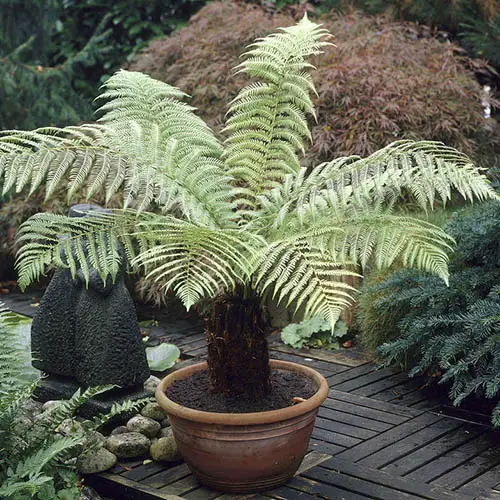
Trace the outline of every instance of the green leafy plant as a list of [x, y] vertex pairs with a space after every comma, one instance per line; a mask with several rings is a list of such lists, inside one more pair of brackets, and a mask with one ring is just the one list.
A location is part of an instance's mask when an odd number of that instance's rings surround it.
[[[457, 240], [457, 248], [451, 260], [449, 287], [434, 277], [413, 271], [399, 271], [371, 289], [372, 302], [360, 301], [365, 317], [363, 325], [364, 335], [383, 339], [384, 329], [391, 331], [391, 341], [382, 344], [378, 350], [386, 363], [398, 363], [410, 368], [410, 376], [426, 374], [450, 387], [450, 396], [457, 406], [471, 395], [494, 399], [499, 397], [500, 353], [498, 349], [498, 341], [500, 333], [500, 239], [498, 229], [500, 222], [500, 202], [491, 202], [455, 214], [446, 229]], [[500, 425], [498, 405], [493, 415], [494, 425]]]
[[128, 402], [114, 405], [109, 413], [84, 422], [67, 435], [62, 435], [57, 432], [63, 422], [74, 417], [75, 412], [91, 398], [109, 389], [108, 386], [90, 388], [83, 392], [78, 391], [68, 400], [41, 414], [40, 418], [34, 419], [28, 405], [40, 378], [27, 377], [25, 364], [18, 362], [25, 357], [26, 346], [19, 339], [19, 319], [10, 313], [0, 303], [0, 498], [19, 500], [27, 498], [35, 498], [39, 500], [56, 500], [80, 499], [79, 479], [75, 470], [74, 459], [84, 451], [88, 452], [98, 445], [93, 436], [93, 432], [112, 419], [125, 412], [138, 409], [146, 401]]
[[167, 34], [188, 19], [191, 14], [201, 6], [202, 2], [197, 0], [170, 1], [166, 0], [119, 0], [111, 3], [100, 0], [81, 2], [73, 0], [29, 0], [22, 2], [8, 0], [2, 3], [0, 15], [0, 128], [29, 128], [54, 125], [61, 126], [91, 119], [93, 112], [91, 101], [101, 83], [125, 63], [129, 57], [153, 38]]
[[173, 344], [167, 343], [160, 343], [159, 345], [151, 347], [146, 347], [146, 353], [149, 366], [151, 370], [160, 372], [165, 371], [174, 366], [177, 360], [180, 356], [180, 351], [178, 347]]
[[347, 326], [342, 320], [338, 320], [332, 332], [331, 323], [320, 317], [312, 317], [314, 318], [304, 320], [299, 323], [293, 323], [282, 329], [281, 336], [281, 340], [286, 344], [296, 348], [301, 348], [305, 346], [312, 347], [321, 347], [331, 349], [336, 349], [340, 346], [338, 340], [347, 334]]
[[482, 172], [462, 153], [434, 141], [398, 141], [364, 158], [357, 156], [338, 158], [309, 170], [299, 164], [305, 140], [311, 137], [306, 117], [315, 113], [310, 94], [314, 89], [308, 57], [319, 54], [328, 44], [325, 30], [305, 18], [301, 22], [253, 43], [238, 69], [254, 79], [232, 102], [226, 123], [227, 138], [223, 146], [191, 107], [181, 101], [185, 96], [180, 90], [140, 73], [121, 71], [110, 79], [102, 96], [101, 117], [97, 125], [6, 132], [0, 135], [0, 159], [4, 193], [11, 190], [35, 192], [43, 183], [49, 198], [61, 180], [69, 178], [68, 198], [84, 188], [88, 197], [102, 189], [108, 199], [116, 192], [123, 191], [123, 209], [82, 219], [50, 214], [35, 214], [20, 229], [18, 265], [21, 287], [42, 276], [47, 266], [63, 266], [88, 278], [90, 266], [96, 269], [103, 279], [116, 276], [122, 244], [133, 269], [143, 271], [148, 279], [160, 283], [164, 291], [172, 290], [188, 309], [203, 299], [212, 300], [207, 326], [209, 372], [213, 391], [259, 398], [270, 391], [267, 343], [259, 298], [267, 296], [303, 310], [306, 317], [320, 316], [334, 326], [342, 309], [353, 302], [356, 290], [345, 281], [370, 262], [382, 268], [399, 259], [403, 265], [428, 270], [448, 281], [447, 254], [454, 240], [438, 227], [424, 221], [395, 213], [392, 207], [402, 192], [410, 191], [422, 208], [432, 207], [437, 197], [445, 203], [455, 189], [467, 200], [497, 197]]

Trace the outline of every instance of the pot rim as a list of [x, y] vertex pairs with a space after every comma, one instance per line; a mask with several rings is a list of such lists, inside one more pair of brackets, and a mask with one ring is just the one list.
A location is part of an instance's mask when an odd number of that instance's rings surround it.
[[226, 413], [208, 412], [185, 407], [169, 399], [166, 395], [166, 390], [174, 381], [186, 378], [195, 373], [207, 369], [207, 361], [198, 363], [175, 371], [162, 379], [157, 388], [155, 394], [157, 402], [169, 415], [196, 422], [210, 424], [222, 424], [239, 426], [261, 424], [268, 424], [286, 420], [303, 415], [318, 408], [327, 397], [329, 388], [327, 380], [318, 372], [312, 368], [291, 362], [270, 359], [271, 368], [287, 370], [300, 373], [314, 380], [318, 386], [316, 393], [311, 397], [303, 402], [292, 406], [276, 410], [246, 413]]

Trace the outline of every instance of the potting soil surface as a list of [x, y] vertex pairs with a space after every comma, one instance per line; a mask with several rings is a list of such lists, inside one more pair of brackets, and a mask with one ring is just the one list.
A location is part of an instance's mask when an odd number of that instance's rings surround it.
[[280, 409], [291, 406], [295, 397], [306, 399], [314, 395], [317, 389], [315, 383], [310, 379], [299, 374], [281, 370], [274, 370], [271, 375], [272, 391], [267, 397], [258, 401], [252, 401], [242, 397], [228, 397], [224, 395], [211, 393], [209, 386], [209, 379], [206, 371], [198, 372], [185, 379], [176, 381], [167, 391], [167, 396], [177, 403], [189, 408], [206, 411], [221, 413], [240, 413], [259, 412]]

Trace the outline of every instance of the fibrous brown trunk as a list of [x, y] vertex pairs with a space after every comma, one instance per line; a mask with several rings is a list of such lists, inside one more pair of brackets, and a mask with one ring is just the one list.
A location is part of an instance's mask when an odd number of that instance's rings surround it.
[[269, 353], [260, 304], [255, 297], [244, 298], [240, 295], [225, 295], [216, 299], [212, 305], [211, 313], [206, 323], [206, 332], [208, 348], [208, 369], [212, 391], [230, 396], [243, 397], [253, 400], [258, 400], [269, 394], [271, 388], [270, 383]]

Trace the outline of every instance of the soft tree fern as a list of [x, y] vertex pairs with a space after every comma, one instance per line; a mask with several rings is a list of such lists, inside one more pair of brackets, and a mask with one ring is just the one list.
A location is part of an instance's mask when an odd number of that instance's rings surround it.
[[[254, 298], [268, 293], [278, 301], [304, 310], [307, 316], [320, 315], [334, 325], [342, 309], [353, 302], [356, 290], [346, 280], [370, 261], [382, 267], [398, 261], [448, 279], [447, 256], [454, 241], [440, 229], [424, 221], [398, 215], [392, 208], [402, 192], [410, 192], [424, 210], [432, 208], [436, 198], [446, 202], [455, 190], [469, 201], [496, 197], [482, 172], [463, 154], [438, 142], [398, 141], [366, 158], [355, 157], [339, 158], [308, 171], [299, 165], [305, 141], [310, 138], [306, 117], [315, 113], [310, 95], [314, 90], [307, 60], [328, 45], [326, 31], [305, 18], [298, 24], [259, 40], [250, 47], [239, 70], [255, 78], [230, 105], [226, 127], [227, 139], [223, 145], [183, 101], [183, 92], [140, 73], [120, 71], [105, 86], [99, 124], [1, 133], [0, 140], [0, 173], [4, 192], [32, 192], [44, 185], [48, 198], [62, 180], [69, 181], [68, 198], [82, 189], [90, 199], [96, 193], [104, 193], [108, 199], [117, 192], [123, 193], [123, 209], [84, 220], [45, 214], [34, 215], [19, 231], [21, 246], [17, 263], [22, 287], [41, 276], [48, 266], [62, 266], [87, 275], [91, 266], [104, 278], [116, 275], [122, 244], [133, 269], [139, 269], [166, 290], [173, 290], [188, 308], [205, 298], [216, 298], [212, 317], [208, 324], [209, 360], [213, 387], [229, 392], [238, 370], [250, 379], [266, 379], [267, 348], [263, 339], [258, 353], [256, 337], [263, 337]], [[210, 335], [222, 327], [225, 335]]]

